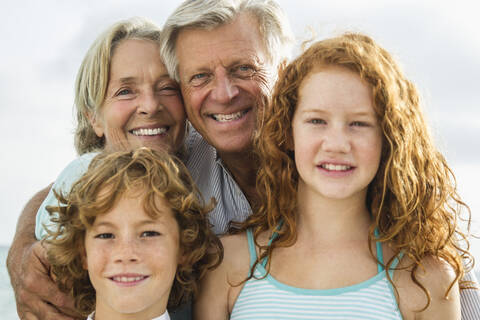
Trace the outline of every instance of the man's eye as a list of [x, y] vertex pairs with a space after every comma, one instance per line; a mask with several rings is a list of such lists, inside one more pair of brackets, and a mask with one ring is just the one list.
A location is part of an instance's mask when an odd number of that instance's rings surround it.
[[159, 232], [153, 231], [145, 231], [143, 232], [142, 232], [141, 236], [144, 237], [152, 237], [159, 236], [160, 234]]
[[240, 65], [233, 69], [233, 73], [241, 77], [248, 77], [252, 76], [255, 72], [255, 70], [252, 66], [248, 65]]
[[103, 233], [96, 235], [95, 238], [100, 239], [113, 239], [114, 237], [115, 236], [111, 233]]
[[209, 77], [207, 73], [200, 73], [191, 77], [190, 84], [193, 86], [198, 86], [203, 84], [207, 82]]

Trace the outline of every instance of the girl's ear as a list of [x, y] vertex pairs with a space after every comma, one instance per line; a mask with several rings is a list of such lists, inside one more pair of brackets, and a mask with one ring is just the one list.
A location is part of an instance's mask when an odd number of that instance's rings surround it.
[[289, 151], [294, 152], [294, 143], [293, 139], [292, 128], [290, 128], [288, 134], [287, 133], [286, 144], [286, 149]]
[[87, 112], [87, 117], [94, 131], [99, 138], [103, 137], [104, 135], [104, 127], [103, 122], [98, 113]]

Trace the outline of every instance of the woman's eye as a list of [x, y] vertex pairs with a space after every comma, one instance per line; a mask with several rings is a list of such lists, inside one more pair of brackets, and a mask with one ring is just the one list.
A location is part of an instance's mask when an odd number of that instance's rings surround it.
[[144, 237], [152, 237], [159, 236], [160, 234], [159, 232], [153, 231], [145, 231], [143, 232], [142, 232], [141, 236]]
[[96, 235], [95, 238], [100, 239], [113, 239], [114, 237], [115, 236], [111, 233], [103, 233]]
[[170, 96], [171, 95], [175, 95], [179, 94], [179, 88], [175, 86], [165, 86], [157, 89], [158, 93], [163, 94], [161, 95], [166, 95]]
[[133, 92], [129, 89], [123, 89], [117, 92], [117, 96], [122, 96], [127, 95], [132, 93]]

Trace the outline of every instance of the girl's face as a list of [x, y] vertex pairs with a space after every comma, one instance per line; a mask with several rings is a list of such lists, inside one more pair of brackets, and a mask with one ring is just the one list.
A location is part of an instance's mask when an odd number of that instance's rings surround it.
[[128, 150], [146, 146], [159, 150], [164, 149], [174, 152], [182, 145], [185, 132], [185, 121], [186, 117], [178, 86], [175, 81], [169, 78], [167, 71], [160, 57], [159, 46], [153, 42], [142, 40], [127, 39], [120, 42], [116, 48], [112, 57], [109, 79], [105, 100], [97, 115], [92, 121], [92, 125], [98, 137], [105, 136], [105, 149]]
[[332, 199], [348, 199], [354, 197], [365, 198], [368, 186], [375, 176], [379, 166], [382, 146], [382, 134], [374, 108], [371, 89], [357, 74], [345, 68], [339, 67], [329, 67], [322, 69], [314, 69], [303, 81], [299, 89], [299, 98], [292, 122], [293, 139], [296, 167], [299, 174], [299, 189], [311, 191], [319, 196]]
[[97, 216], [92, 227], [87, 229], [85, 237], [85, 243], [86, 257], [83, 265], [88, 271], [91, 282], [96, 292], [96, 314], [98, 318], [119, 318], [123, 314], [135, 315], [139, 318], [151, 319], [162, 314], [166, 309], [169, 295], [174, 279], [180, 255], [179, 238], [179, 228], [171, 209], [164, 200], [158, 198], [157, 207], [163, 212], [158, 218], [154, 219], [147, 215], [144, 209], [138, 193], [132, 194], [127, 192], [120, 199], [113, 209], [104, 214]]

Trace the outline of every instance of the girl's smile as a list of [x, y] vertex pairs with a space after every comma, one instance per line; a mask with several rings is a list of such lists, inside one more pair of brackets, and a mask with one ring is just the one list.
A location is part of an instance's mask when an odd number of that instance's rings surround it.
[[370, 87], [355, 73], [347, 69], [339, 67], [329, 67], [321, 69], [315, 69], [305, 78], [299, 89], [299, 99], [292, 122], [293, 140], [296, 166], [300, 176], [299, 188], [310, 190], [321, 196], [329, 198], [346, 198], [360, 194], [365, 195], [368, 185], [373, 179], [379, 167], [382, 143], [382, 136], [375, 111]]

